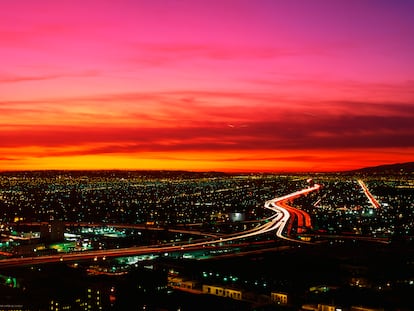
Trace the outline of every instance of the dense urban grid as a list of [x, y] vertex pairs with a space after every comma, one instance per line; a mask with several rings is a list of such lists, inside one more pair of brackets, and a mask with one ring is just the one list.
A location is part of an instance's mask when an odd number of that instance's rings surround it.
[[[408, 293], [414, 290], [414, 268], [413, 245], [414, 177], [412, 173], [386, 174], [291, 174], [287, 175], [172, 172], [84, 171], [37, 171], [31, 172], [5, 172], [0, 175], [0, 218], [1, 222], [0, 267], [1, 300], [22, 310], [124, 310], [132, 298], [135, 308], [145, 309], [190, 310], [210, 299], [208, 303], [220, 305], [225, 310], [263, 308], [267, 310], [379, 310], [389, 309], [410, 310], [413, 306]], [[280, 213], [263, 207], [268, 200], [311, 187], [317, 182], [319, 189], [287, 200], [279, 206], [288, 208], [291, 215], [287, 227], [278, 224]], [[273, 230], [258, 230], [274, 226], [284, 232], [278, 237]], [[65, 286], [57, 286], [56, 274], [65, 279]], [[304, 226], [299, 218], [308, 216], [310, 224]], [[39, 279], [46, 280], [44, 291], [39, 286]], [[164, 295], [163, 303], [153, 297]], [[245, 232], [259, 233], [248, 237]]]
[[48, 221], [51, 217], [67, 221], [93, 221], [125, 223], [143, 223], [149, 221], [169, 225], [204, 222], [214, 215], [226, 214], [236, 210], [246, 212], [253, 218], [261, 218], [263, 201], [279, 193], [288, 192], [293, 186], [287, 183], [280, 183], [285, 179], [271, 176], [260, 178], [256, 176], [201, 176], [189, 174], [165, 176], [161, 173], [145, 176], [120, 172], [107, 172], [97, 176], [75, 175], [66, 173], [58, 174], [52, 172], [30, 175], [12, 176], [4, 176], [1, 180], [1, 207], [3, 221], [12, 221], [16, 218], [23, 218], [28, 221]]

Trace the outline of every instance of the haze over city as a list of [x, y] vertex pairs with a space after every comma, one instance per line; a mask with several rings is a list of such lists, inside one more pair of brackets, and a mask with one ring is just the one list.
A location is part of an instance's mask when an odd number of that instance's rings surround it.
[[143, 169], [245, 171], [338, 171], [388, 163], [412, 161], [414, 155], [413, 124], [414, 38], [413, 1], [186, 1], [39, 1], [3, 1], [0, 6], [0, 60], [0, 170], [79, 169]]

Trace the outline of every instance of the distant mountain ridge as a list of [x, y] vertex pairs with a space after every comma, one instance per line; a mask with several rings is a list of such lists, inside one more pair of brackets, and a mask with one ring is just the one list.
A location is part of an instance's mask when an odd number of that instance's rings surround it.
[[399, 163], [383, 165], [371, 167], [367, 167], [355, 170], [350, 171], [352, 172], [357, 173], [383, 174], [396, 173], [414, 173], [414, 162], [407, 162], [405, 163]]

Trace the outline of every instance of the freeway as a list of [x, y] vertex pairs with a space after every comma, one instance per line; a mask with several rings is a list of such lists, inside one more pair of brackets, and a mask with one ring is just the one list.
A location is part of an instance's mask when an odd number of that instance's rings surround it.
[[[304, 223], [309, 229], [311, 226], [311, 220], [309, 215], [305, 212], [298, 209], [292, 207], [288, 205], [288, 202], [298, 197], [320, 189], [320, 185], [316, 184], [314, 186], [292, 193], [288, 195], [270, 200], [265, 203], [265, 207], [283, 215], [283, 217], [280, 222], [279, 222], [274, 225], [274, 229], [276, 230], [276, 235], [280, 238], [288, 240], [297, 242], [298, 241], [289, 237], [290, 233], [295, 217], [299, 218], [298, 219], [298, 230], [300, 227], [301, 231]], [[287, 224], [289, 224], [286, 237], [283, 233]], [[291, 217], [294, 218], [289, 222]], [[302, 222], [305, 221], [305, 223]]]
[[[321, 186], [317, 185], [280, 197], [265, 202], [264, 207], [275, 212], [271, 217], [267, 218], [265, 222], [261, 225], [249, 230], [241, 232], [236, 235], [230, 235], [226, 237], [214, 238], [210, 240], [185, 244], [185, 242], [180, 244], [174, 245], [169, 244], [134, 247], [115, 249], [88, 251], [77, 253], [69, 253], [54, 255], [49, 255], [34, 257], [28, 257], [12, 258], [0, 260], [0, 268], [4, 268], [20, 266], [41, 264], [57, 262], [65, 262], [91, 259], [98, 260], [98, 258], [121, 257], [157, 253], [163, 253], [184, 251], [193, 250], [191, 251], [200, 250], [209, 247], [221, 246], [225, 243], [239, 240], [266, 233], [271, 231], [275, 231], [277, 237], [291, 241], [302, 242], [284, 235], [285, 230], [288, 223], [294, 222], [295, 218], [301, 219], [297, 225], [303, 225], [310, 226], [310, 218], [308, 214], [304, 212], [289, 206], [288, 202], [300, 196], [305, 195], [320, 188]], [[238, 244], [232, 244], [235, 248]]]
[[368, 199], [372, 206], [377, 209], [378, 208], [380, 208], [380, 204], [374, 197], [370, 192], [366, 185], [365, 184], [362, 180], [358, 180], [359, 185], [360, 185]]

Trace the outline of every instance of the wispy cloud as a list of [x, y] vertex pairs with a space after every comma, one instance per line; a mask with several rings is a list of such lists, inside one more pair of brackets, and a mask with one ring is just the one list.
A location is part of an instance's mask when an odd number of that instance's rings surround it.
[[99, 74], [98, 71], [85, 71], [83, 72], [73, 73], [69, 72], [63, 73], [41, 74], [37, 75], [16, 75], [0, 73], [0, 83], [14, 83], [34, 81], [39, 81], [52, 80], [66, 78], [95, 77]]
[[238, 46], [205, 44], [180, 43], [176, 42], [174, 43], [163, 44], [139, 43], [130, 46], [133, 50], [144, 55], [153, 55], [156, 59], [159, 57], [165, 57], [165, 59], [174, 60], [183, 60], [191, 58], [200, 58], [218, 60], [245, 59], [266, 59], [282, 57], [287, 57], [313, 54], [314, 53], [325, 53], [325, 50], [321, 48], [317, 49], [289, 48], [282, 46], [278, 48], [270, 46], [255, 47], [247, 46]]

